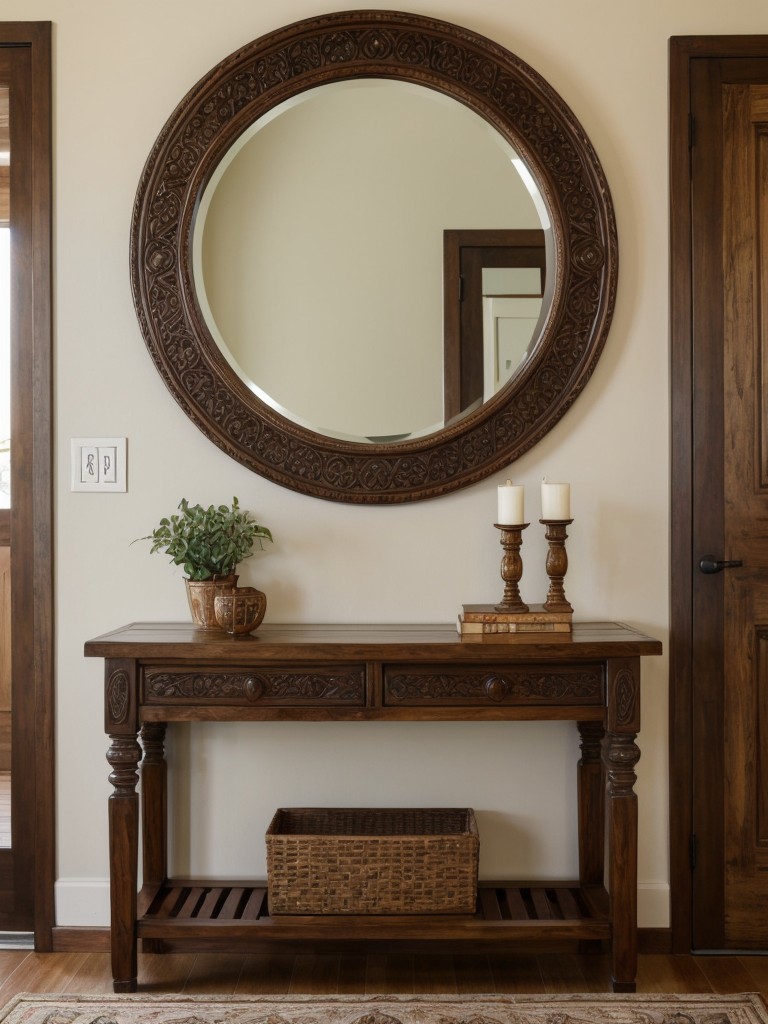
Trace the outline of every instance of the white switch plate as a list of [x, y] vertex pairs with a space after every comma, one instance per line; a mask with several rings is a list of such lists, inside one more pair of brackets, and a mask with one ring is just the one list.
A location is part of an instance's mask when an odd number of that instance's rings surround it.
[[104, 437], [94, 438], [71, 438], [71, 491], [108, 492], [127, 492], [127, 438]]

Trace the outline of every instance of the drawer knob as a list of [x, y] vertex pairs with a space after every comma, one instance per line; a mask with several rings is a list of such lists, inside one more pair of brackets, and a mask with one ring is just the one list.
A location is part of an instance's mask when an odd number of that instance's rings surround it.
[[253, 676], [248, 676], [245, 682], [245, 695], [249, 701], [256, 701], [262, 696], [264, 688], [263, 680]]
[[505, 699], [509, 693], [509, 683], [506, 679], [492, 676], [485, 681], [485, 691], [488, 698], [493, 701], [499, 702]]

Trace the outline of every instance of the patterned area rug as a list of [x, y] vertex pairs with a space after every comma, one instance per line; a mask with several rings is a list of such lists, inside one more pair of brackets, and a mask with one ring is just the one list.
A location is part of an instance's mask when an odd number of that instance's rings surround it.
[[729, 996], [699, 995], [627, 995], [477, 996], [467, 997], [439, 996], [233, 997], [173, 996], [161, 997], [138, 995], [112, 996], [18, 995], [0, 1011], [0, 1024], [768, 1024], [768, 1013], [760, 995], [748, 993]]

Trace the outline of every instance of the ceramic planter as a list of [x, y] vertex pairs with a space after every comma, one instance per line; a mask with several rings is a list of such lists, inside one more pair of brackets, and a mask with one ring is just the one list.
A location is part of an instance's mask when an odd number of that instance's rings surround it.
[[215, 609], [215, 596], [231, 593], [236, 588], [238, 577], [235, 573], [225, 576], [215, 576], [211, 579], [202, 581], [185, 580], [189, 605], [193, 621], [198, 628], [219, 630], [221, 628], [216, 620]]

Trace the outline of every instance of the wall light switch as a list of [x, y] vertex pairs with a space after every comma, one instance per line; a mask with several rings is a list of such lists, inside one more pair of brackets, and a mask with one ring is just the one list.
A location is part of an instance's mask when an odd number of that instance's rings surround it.
[[117, 469], [117, 448], [114, 446], [99, 446], [97, 450], [99, 463], [99, 478], [102, 483], [116, 483], [117, 479], [116, 475]]
[[95, 484], [99, 482], [98, 448], [92, 445], [83, 445], [79, 448], [80, 484]]
[[127, 492], [127, 438], [75, 438], [71, 439], [71, 490], [76, 491], [111, 492]]

